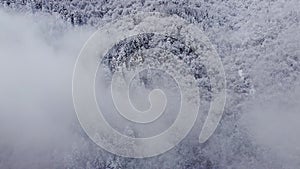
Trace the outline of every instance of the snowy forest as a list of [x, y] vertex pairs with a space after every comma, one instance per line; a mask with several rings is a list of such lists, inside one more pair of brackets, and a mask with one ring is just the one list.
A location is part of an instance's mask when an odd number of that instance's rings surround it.
[[[74, 169], [180, 169], [300, 169], [300, 9], [300, 0], [294, 0], [0, 0], [0, 152], [0, 169], [58, 169], [63, 168]], [[200, 144], [197, 139], [202, 126], [196, 125], [186, 137], [171, 150], [157, 156], [142, 159], [122, 157], [106, 151], [94, 143], [83, 130], [77, 118], [72, 102], [72, 76], [76, 59], [82, 47], [91, 35], [104, 25], [125, 16], [139, 12], [158, 12], [179, 17], [198, 26], [209, 39], [220, 57], [226, 76], [226, 91], [227, 97], [222, 118], [214, 134], [204, 143]], [[148, 38], [144, 38], [134, 44], [130, 40], [121, 42], [108, 52], [111, 57], [118, 56], [109, 68], [113, 71], [115, 65], [121, 64], [122, 58], [130, 57], [135, 45], [144, 46]], [[208, 82], [201, 83], [204, 112], [208, 109], [211, 91]], [[187, 49], [180, 49], [180, 43], [174, 42], [170, 47], [176, 54], [188, 58], [195, 57]], [[196, 79], [206, 78], [203, 66], [198, 64], [192, 71]], [[129, 136], [141, 132], [120, 124], [113, 125]], [[119, 123], [111, 117], [110, 123]], [[161, 45], [161, 43], [149, 44], [145, 45]]]

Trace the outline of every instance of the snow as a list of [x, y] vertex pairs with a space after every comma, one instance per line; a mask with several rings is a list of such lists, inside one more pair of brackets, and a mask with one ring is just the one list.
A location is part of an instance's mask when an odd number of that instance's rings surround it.
[[[69, 81], [62, 79], [71, 77], [72, 65], [68, 62], [74, 63], [77, 52], [92, 30], [122, 16], [142, 11], [157, 11], [170, 14], [175, 14], [191, 22], [199, 25], [218, 51], [224, 65], [227, 81], [227, 91], [228, 97], [223, 118], [217, 130], [210, 140], [200, 146], [192, 137], [198, 135], [199, 130], [193, 130], [189, 137], [174, 149], [160, 156], [143, 160], [129, 159], [115, 156], [95, 146], [83, 132], [76, 120], [71, 121], [72, 129], [65, 131], [74, 139], [69, 140], [69, 147], [62, 151], [63, 160], [51, 157], [58, 153], [52, 148], [48, 148], [43, 157], [26, 151], [26, 147], [32, 147], [29, 142], [21, 147], [25, 150], [21, 152], [13, 149], [16, 143], [6, 143], [0, 142], [0, 168], [56, 168], [55, 164], [60, 168], [193, 168], [218, 169], [232, 168], [259, 169], [292, 169], [299, 168], [299, 142], [299, 133], [290, 132], [300, 130], [299, 126], [294, 120], [299, 118], [299, 106], [293, 103], [299, 100], [298, 93], [300, 66], [300, 2], [296, 0], [228, 0], [224, 1], [206, 0], [154, 0], [97, 1], [73, 0], [68, 1], [52, 0], [0, 0], [1, 11], [0, 18], [1, 51], [5, 51], [13, 46], [17, 37], [22, 38], [17, 49], [28, 48], [27, 53], [24, 57], [34, 56], [49, 57], [58, 56], [67, 59], [56, 70], [63, 72], [69, 70], [67, 74], [59, 76], [61, 81], [55, 86], [63, 85], [65, 87], [50, 88], [55, 91], [60, 90], [64, 91], [63, 96], [67, 99], [70, 95], [68, 88]], [[72, 104], [65, 105], [54, 102], [53, 106], [62, 106], [68, 117], [72, 117]], [[121, 53], [116, 46], [111, 52], [119, 52], [118, 56], [124, 59], [129, 53], [120, 45]], [[41, 42], [49, 55], [42, 56], [42, 52], [32, 52]], [[51, 67], [59, 63], [50, 59], [48, 76], [58, 73], [52, 71]], [[175, 52], [180, 50], [178, 41], [167, 48], [173, 48]], [[22, 27], [25, 31], [14, 36], [7, 36], [7, 30], [11, 34], [18, 32]], [[17, 57], [23, 53], [8, 53], [0, 57], [13, 56]], [[42, 33], [44, 36], [28, 44], [27, 39], [34, 37], [40, 37]], [[78, 34], [83, 34], [85, 38], [72, 37], [74, 30]], [[11, 109], [8, 104], [5, 108], [1, 106], [0, 111], [3, 112]], [[192, 57], [185, 49], [182, 54], [187, 57]], [[9, 60], [8, 65], [12, 62], [19, 63], [21, 59]], [[12, 77], [23, 77], [24, 75], [8, 74]], [[26, 164], [22, 159], [29, 153]], [[274, 109], [274, 107], [283, 105], [284, 109]], [[8, 138], [6, 134], [1, 133], [1, 138]], [[261, 108], [258, 103], [268, 105]], [[2, 102], [6, 103], [7, 99], [1, 98]], [[51, 114], [51, 111], [44, 111], [45, 114]], [[12, 110], [17, 116], [18, 110]], [[281, 144], [273, 140], [282, 140]], [[24, 83], [16, 80], [15, 84]], [[36, 148], [37, 154], [42, 150]], [[7, 85], [8, 90], [14, 87]], [[26, 73], [34, 74], [34, 70]], [[42, 95], [38, 99], [46, 99]], [[204, 70], [199, 70], [202, 76]], [[37, 165], [34, 161], [41, 161]], [[202, 85], [207, 86], [204, 80]], [[33, 84], [28, 80], [29, 86]], [[47, 100], [42, 103], [47, 105]], [[8, 128], [12, 127], [3, 123]], [[31, 58], [32, 61], [38, 58]], [[4, 79], [9, 80], [5, 75]], [[4, 90], [3, 85], [0, 90]], [[14, 27], [10, 28], [11, 23]]]

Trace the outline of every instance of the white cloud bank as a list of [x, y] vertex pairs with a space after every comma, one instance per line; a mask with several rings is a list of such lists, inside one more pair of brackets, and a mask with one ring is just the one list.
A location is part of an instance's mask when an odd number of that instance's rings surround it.
[[0, 10], [0, 83], [0, 168], [43, 168], [55, 165], [51, 160], [62, 160], [63, 154], [57, 153], [57, 157], [50, 157], [55, 151], [62, 152], [65, 144], [70, 144], [73, 136], [70, 128], [76, 117], [73, 109], [72, 96], [71, 92], [73, 67], [77, 56], [82, 46], [92, 32], [90, 28], [75, 28], [52, 16], [39, 14], [34, 15], [30, 14], [18, 14]]

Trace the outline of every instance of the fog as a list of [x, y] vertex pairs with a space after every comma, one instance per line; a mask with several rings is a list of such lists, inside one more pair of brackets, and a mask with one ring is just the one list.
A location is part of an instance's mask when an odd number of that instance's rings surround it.
[[[54, 160], [56, 159], [61, 160], [63, 155], [59, 152], [65, 152], [61, 149], [69, 146], [75, 138], [71, 129], [72, 124], [77, 122], [73, 107], [71, 90], [73, 67], [77, 56], [83, 44], [92, 32], [92, 30], [84, 27], [76, 28], [64, 23], [53, 16], [38, 14], [19, 14], [8, 11], [0, 11], [0, 59], [0, 75], [1, 79], [0, 88], [0, 141], [1, 157], [0, 168], [34, 168], [40, 164], [51, 163], [50, 159]], [[58, 151], [57, 157], [48, 157], [56, 151]]]
[[[292, 169], [300, 167], [300, 125], [299, 121], [300, 117], [300, 106], [299, 102], [300, 98], [300, 87], [296, 87], [293, 89], [287, 89], [285, 93], [280, 92], [278, 93], [274, 92], [273, 96], [269, 97], [255, 98], [248, 103], [245, 109], [246, 112], [241, 120], [242, 126], [244, 126], [248, 132], [251, 137], [252, 141], [257, 145], [263, 148], [264, 151], [260, 152], [269, 160], [272, 161], [276, 161], [277, 165], [282, 165], [280, 166], [275, 166], [278, 168], [287, 168]], [[295, 86], [299, 86], [299, 84], [295, 83]]]

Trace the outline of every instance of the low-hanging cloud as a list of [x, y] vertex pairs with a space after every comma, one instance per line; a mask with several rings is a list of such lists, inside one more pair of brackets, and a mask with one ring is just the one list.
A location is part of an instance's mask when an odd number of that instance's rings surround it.
[[72, 133], [70, 128], [76, 119], [73, 107], [71, 90], [71, 86], [73, 67], [77, 56], [82, 46], [93, 30], [87, 27], [75, 28], [52, 16], [43, 14], [19, 14], [8, 11], [4, 11], [0, 10], [0, 75], [1, 79], [0, 86], [0, 157], [0, 168], [43, 168], [55, 165], [51, 160], [62, 160], [63, 154], [57, 153], [57, 157], [50, 157], [55, 151], [62, 152], [64, 145], [72, 143], [71, 139], [75, 137]]
[[[300, 88], [298, 87], [292, 89], [287, 89], [285, 93], [279, 92], [278, 93], [274, 92], [274, 96], [268, 98], [266, 97], [261, 97], [255, 98], [248, 104], [240, 124], [246, 128], [251, 139], [255, 144], [261, 148], [261, 152], [267, 160], [272, 161], [273, 165], [269, 167], [276, 168], [274, 167], [280, 168], [291, 169], [298, 168], [300, 165], [299, 161], [300, 155], [300, 125], [299, 121], [300, 117], [300, 107], [299, 103], [300, 97]], [[297, 83], [294, 84], [297, 86]]]

